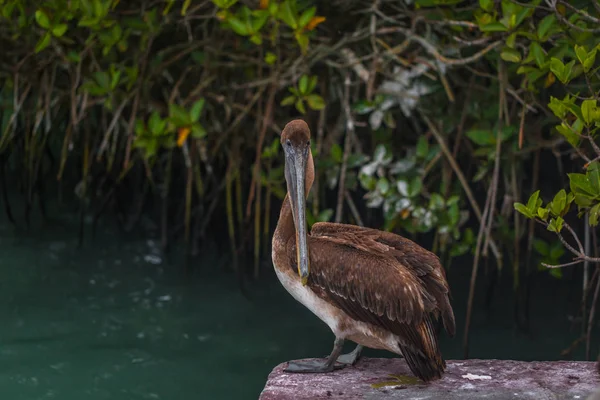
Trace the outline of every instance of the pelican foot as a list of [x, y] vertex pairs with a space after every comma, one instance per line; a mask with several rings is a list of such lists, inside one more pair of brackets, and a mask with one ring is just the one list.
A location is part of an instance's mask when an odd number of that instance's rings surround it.
[[345, 339], [336, 337], [334, 343], [333, 350], [326, 360], [321, 361], [317, 360], [293, 361], [289, 362], [287, 367], [283, 372], [304, 373], [325, 373], [344, 368], [346, 365], [340, 364], [336, 365], [336, 361], [340, 356]]
[[338, 365], [334, 363], [329, 363], [328, 360], [323, 361], [313, 360], [308, 360], [306, 361], [290, 361], [287, 366], [284, 370], [284, 372], [301, 373], [325, 373], [344, 368], [347, 365]]
[[351, 352], [346, 354], [341, 355], [337, 358], [337, 362], [346, 365], [353, 365], [357, 362], [360, 357], [363, 346], [359, 345], [357, 345], [355, 349]]

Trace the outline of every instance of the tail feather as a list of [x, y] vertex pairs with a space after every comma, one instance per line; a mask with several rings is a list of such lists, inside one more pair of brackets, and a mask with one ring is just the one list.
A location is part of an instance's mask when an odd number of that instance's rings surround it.
[[413, 374], [425, 382], [429, 382], [435, 380], [440, 379], [446, 368], [446, 364], [442, 357], [438, 356], [433, 358], [426, 357], [422, 353], [415, 351], [408, 347], [400, 345], [401, 350], [408, 365]]
[[400, 349], [409, 367], [414, 374], [425, 382], [440, 379], [446, 368], [446, 363], [441, 354], [436, 334], [432, 322], [430, 318], [426, 318], [416, 330], [418, 338], [419, 345], [417, 349], [412, 346], [408, 346], [399, 342]]

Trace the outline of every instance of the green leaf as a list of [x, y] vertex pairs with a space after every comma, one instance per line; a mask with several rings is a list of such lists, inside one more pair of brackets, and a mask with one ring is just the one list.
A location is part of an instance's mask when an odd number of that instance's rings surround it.
[[502, 51], [500, 55], [503, 60], [516, 63], [521, 61], [521, 55], [517, 50], [507, 47], [505, 47]]
[[596, 115], [596, 111], [597, 107], [595, 99], [588, 99], [583, 101], [581, 107], [581, 111], [583, 119], [587, 125], [591, 124], [593, 122]]
[[523, 7], [516, 15], [515, 18], [514, 23], [511, 28], [514, 28], [520, 25], [525, 19], [526, 18], [532, 14], [534, 10], [534, 8]]
[[562, 61], [554, 57], [552, 57], [550, 61], [550, 69], [555, 75], [559, 80], [563, 81], [563, 77], [565, 73], [565, 66]]
[[295, 36], [298, 43], [303, 53], [306, 53], [308, 47], [309, 41], [308, 35], [300, 33], [302, 34], [296, 34]]
[[56, 37], [62, 37], [66, 32], [67, 28], [67, 24], [58, 24], [52, 28], [52, 34]]
[[81, 58], [79, 54], [71, 50], [67, 55], [67, 59], [71, 62], [73, 63], [77, 63], [80, 62]]
[[573, 60], [566, 64], [566, 65], [562, 63], [562, 61], [552, 56], [550, 63], [550, 69], [563, 84], [565, 84], [571, 79], [572, 75], [572, 70], [576, 60]]
[[288, 106], [294, 104], [294, 103], [296, 100], [296, 96], [291, 95], [284, 98], [280, 104], [282, 106]]
[[546, 57], [542, 48], [538, 42], [532, 42], [530, 46], [530, 51], [534, 58], [538, 67], [542, 68], [544, 65], [546, 61]]
[[544, 18], [542, 20], [538, 25], [537, 30], [538, 39], [541, 41], [546, 41], [547, 37], [546, 35], [547, 35], [551, 28], [556, 22], [556, 18], [554, 14], [554, 13], [548, 15]]
[[154, 111], [151, 115], [148, 121], [148, 125], [149, 129], [153, 136], [157, 136], [161, 134], [164, 128], [165, 124], [161, 123], [163, 122], [158, 113], [158, 112]]
[[499, 22], [492, 22], [481, 26], [480, 24], [480, 30], [483, 32], [506, 32], [508, 29], [505, 25]]
[[556, 219], [552, 218], [547, 228], [549, 231], [557, 233], [561, 232], [563, 225], [564, 221], [562, 217], [557, 217]]
[[577, 195], [583, 195], [592, 198], [600, 194], [595, 191], [591, 183], [587, 174], [575, 173], [569, 173], [568, 176], [570, 183], [570, 189], [575, 195], [575, 200], [577, 200]]
[[110, 90], [110, 79], [109, 74], [105, 71], [98, 71], [94, 73], [95, 82], [96, 81], [100, 87], [106, 90]]
[[[517, 69], [516, 73], [520, 75], [521, 74], [527, 74], [536, 73], [540, 71], [538, 68], [532, 66], [526, 65], [522, 65]], [[525, 62], [529, 62], [533, 60], [533, 54], [529, 53], [532, 55], [528, 56], [526, 60], [523, 61]]]
[[544, 221], [546, 221], [549, 214], [549, 210], [547, 208], [539, 207], [537, 211], [537, 217]]
[[507, 46], [514, 49], [516, 44], [517, 34], [518, 33], [514, 32], [513, 33], [509, 35], [505, 42], [506, 46]]
[[136, 136], [140, 136], [144, 134], [145, 132], [145, 126], [142, 120], [138, 119], [136, 119], [135, 124], [135, 132]]
[[600, 215], [600, 203], [599, 203], [590, 208], [589, 213], [589, 219], [588, 219], [590, 226], [597, 226], [598, 224], [599, 219]]
[[588, 166], [586, 175], [589, 182], [590, 182], [590, 186], [595, 196], [600, 196], [600, 171], [598, 161], [594, 161]]
[[466, 132], [467, 137], [480, 146], [487, 146], [492, 145], [496, 143], [496, 139], [494, 135], [491, 130], [487, 129], [473, 129]]
[[550, 246], [544, 241], [540, 239], [534, 239], [533, 244], [534, 249], [541, 255], [544, 256], [549, 256], [550, 254]]
[[377, 181], [376, 188], [380, 193], [384, 195], [388, 193], [390, 186], [389, 181], [384, 177], [382, 177]]
[[298, 27], [297, 16], [293, 8], [290, 0], [285, 0], [281, 5], [279, 9], [279, 18], [287, 25], [295, 31]]
[[311, 93], [312, 93], [315, 88], [317, 84], [317, 81], [318, 79], [316, 75], [314, 75], [309, 78], [309, 80], [306, 94]]
[[191, 136], [194, 138], [198, 139], [202, 138], [206, 136], [206, 132], [204, 128], [200, 123], [197, 122], [191, 125]]
[[297, 110], [303, 114], [307, 113], [306, 112], [306, 109], [304, 103], [302, 99], [297, 99], [295, 103], [295, 106]]
[[324, 99], [320, 96], [316, 94], [311, 94], [305, 97], [305, 99], [309, 107], [314, 110], [320, 110], [324, 108], [325, 108], [325, 103]]
[[537, 209], [541, 206], [542, 201], [539, 197], [540, 190], [537, 190], [532, 194], [528, 200], [527, 207], [530, 211], [533, 216], [537, 213]]
[[584, 194], [579, 194], [579, 193], [574, 195], [574, 200], [578, 207], [581, 208], [586, 208], [591, 207], [594, 202], [592, 198], [592, 197], [589, 196]]
[[586, 74], [595, 64], [595, 59], [597, 51], [595, 47], [587, 56], [584, 62], [583, 63], [583, 69]]
[[549, 274], [555, 278], [558, 279], [562, 279], [563, 274], [562, 269], [563, 268], [549, 268]]
[[98, 17], [102, 17], [104, 14], [104, 8], [103, 4], [101, 0], [93, 0], [94, 12], [94, 14]]
[[134, 139], [133, 146], [135, 148], [144, 148], [146, 147], [148, 143], [148, 139], [139, 137], [137, 137]]
[[305, 94], [307, 93], [308, 85], [308, 76], [306, 75], [304, 75], [300, 78], [299, 83], [299, 91], [301, 94]]
[[373, 176], [362, 173], [360, 174], [359, 175], [359, 180], [361, 185], [365, 190], [372, 191], [375, 189], [376, 184], [376, 180]]
[[555, 196], [550, 205], [550, 209], [554, 216], [562, 216], [564, 211], [567, 204], [567, 195], [565, 190], [561, 189]]
[[122, 28], [119, 26], [121, 25], [115, 25], [112, 29], [111, 31], [112, 39], [115, 42], [119, 41], [121, 39], [122, 35]]
[[554, 260], [558, 260], [565, 252], [560, 242], [556, 242], [556, 243], [550, 250], [549, 257]]
[[[581, 112], [581, 110], [579, 106], [574, 103], [575, 99], [576, 98], [572, 97], [567, 98], [566, 96], [564, 101], [563, 99], [563, 103], [569, 112], [570, 112], [579, 119], [583, 120], [583, 116]], [[573, 127], [575, 131], [580, 132], [580, 130], [576, 129], [575, 125], [574, 123]]]
[[199, 119], [205, 103], [205, 99], [201, 98], [192, 105], [190, 112], [190, 120], [193, 121], [198, 121]]
[[564, 104], [563, 100], [561, 100], [552, 96], [549, 104], [548, 105], [549, 107], [553, 112], [559, 119], [563, 119], [565, 116], [568, 110], [566, 106]]
[[416, 176], [408, 185], [407, 193], [408, 197], [415, 197], [421, 193], [422, 189], [423, 186], [421, 177]]
[[227, 20], [233, 31], [238, 34], [243, 36], [247, 36], [251, 33], [249, 33], [247, 25], [235, 16], [230, 16]]
[[584, 46], [580, 46], [576, 44], [574, 47], [575, 52], [578, 59], [582, 65], [585, 61], [588, 55], [588, 53]]
[[236, 2], [237, 4], [237, 0], [212, 0], [213, 3], [218, 7], [222, 9], [227, 9], [234, 5]]
[[575, 60], [573, 60], [566, 64], [565, 65], [565, 70], [563, 79], [560, 81], [564, 84], [565, 84], [570, 81], [573, 77], [573, 68], [575, 64]]
[[254, 34], [249, 38], [251, 42], [257, 45], [261, 45], [262, 43], [262, 37], [260, 34], [256, 33], [257, 34]]
[[454, 204], [450, 205], [448, 209], [448, 215], [450, 222], [452, 226], [456, 226], [458, 223], [460, 219], [460, 211], [458, 206], [455, 202]]
[[316, 8], [317, 7], [313, 6], [303, 12], [299, 19], [298, 24], [298, 26], [302, 28], [306, 26], [310, 21], [312, 19], [316, 12]]
[[47, 15], [42, 9], [38, 9], [35, 13], [35, 19], [39, 26], [45, 29], [49, 29], [50, 27], [50, 21]]
[[36, 54], [37, 53], [38, 53], [45, 49], [50, 44], [51, 40], [51, 36], [49, 32], [46, 32], [40, 39], [37, 43], [34, 50]]
[[270, 1], [267, 9], [270, 15], [274, 17], [277, 16], [279, 9], [279, 3], [273, 2], [275, 1]]
[[336, 143], [334, 143], [331, 148], [331, 156], [333, 160], [337, 163], [341, 163], [342, 162], [343, 154], [341, 147]]
[[368, 101], [369, 100], [359, 100], [353, 107], [353, 112], [354, 110], [357, 114], [362, 115], [367, 114], [374, 110], [374, 105], [373, 103]]
[[333, 215], [333, 209], [328, 209], [330, 208], [326, 209], [321, 211], [320, 212], [317, 218], [318, 222], [325, 222], [330, 220]]
[[494, 1], [492, 0], [479, 0], [480, 8], [487, 12], [491, 12], [494, 8]]
[[176, 104], [172, 103], [173, 104], [169, 104], [169, 115], [175, 125], [178, 127], [189, 125], [191, 121], [190, 121], [188, 113], [185, 109], [180, 106]]
[[458, 204], [460, 200], [460, 197], [456, 195], [451, 195], [446, 201], [446, 205], [449, 206], [453, 204]]
[[116, 88], [120, 81], [121, 71], [115, 71], [111, 73], [111, 80], [110, 85], [109, 87], [114, 90]]
[[273, 65], [277, 61], [277, 57], [274, 53], [269, 51], [270, 52], [267, 52], [264, 59], [265, 61], [268, 65]]
[[189, 7], [191, 3], [191, 0], [185, 0], [183, 5], [182, 6], [180, 13], [181, 16], [185, 16]]
[[416, 155], [421, 158], [426, 158], [427, 154], [428, 156], [429, 146], [428, 141], [426, 137], [424, 136], [420, 136], [417, 143], [416, 150]]
[[255, 18], [252, 21], [252, 27], [255, 32], [261, 31], [260, 30], [265, 24], [269, 18], [269, 12], [266, 10], [254, 10], [252, 13]]
[[438, 210], [443, 208], [444, 206], [444, 200], [442, 196], [440, 194], [436, 193], [432, 193], [430, 199], [429, 208], [433, 210]]

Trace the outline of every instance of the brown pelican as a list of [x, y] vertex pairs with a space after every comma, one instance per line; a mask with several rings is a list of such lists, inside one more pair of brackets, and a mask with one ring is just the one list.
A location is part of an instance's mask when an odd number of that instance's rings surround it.
[[[285, 156], [285, 175], [288, 191], [283, 203], [272, 243], [272, 259], [278, 279], [288, 292], [330, 327], [335, 336], [333, 351], [326, 360], [290, 362], [286, 368], [287, 372], [327, 372], [353, 364], [359, 358], [362, 346], [387, 350], [404, 357], [412, 372], [425, 382], [440, 378], [446, 367], [439, 348], [434, 323], [440, 316], [447, 332], [453, 337], [455, 330], [455, 320], [448, 296], [449, 290], [444, 271], [437, 256], [409, 240], [393, 233], [346, 224], [332, 223], [315, 223], [309, 235], [306, 228], [305, 202], [314, 180], [314, 165], [310, 145], [310, 129], [303, 120], [293, 120], [286, 125], [281, 135], [281, 143]], [[341, 355], [345, 338], [359, 344], [352, 353]]]

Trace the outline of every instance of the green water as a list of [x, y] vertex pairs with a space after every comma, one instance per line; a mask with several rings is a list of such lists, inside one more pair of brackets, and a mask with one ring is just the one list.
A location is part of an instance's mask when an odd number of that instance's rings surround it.
[[[205, 250], [192, 278], [185, 278], [180, 262], [162, 259], [153, 240], [124, 235], [109, 227], [100, 227], [94, 241], [88, 238], [82, 249], [77, 249], [77, 221], [75, 215], [64, 213], [53, 216], [61, 223], [38, 224], [28, 233], [16, 230], [0, 215], [0, 399], [13, 400], [58, 399], [67, 400], [91, 399], [256, 399], [271, 369], [279, 363], [290, 359], [327, 355], [334, 340], [327, 327], [289, 296], [278, 283], [270, 266], [265, 266], [261, 283], [250, 287], [251, 301], [242, 296], [229, 273], [219, 269], [216, 254]], [[533, 334], [529, 336], [518, 333], [513, 329], [510, 281], [504, 282], [496, 295], [491, 312], [483, 313], [481, 305], [485, 288], [479, 289], [473, 323], [471, 357], [556, 360], [561, 352], [579, 333], [571, 330], [567, 320], [579, 293], [566, 281], [542, 279], [534, 289], [532, 309]], [[452, 266], [451, 274], [459, 332], [454, 341], [442, 336], [442, 346], [446, 358], [460, 358], [469, 264]], [[382, 352], [366, 350], [366, 356], [389, 356]]]

